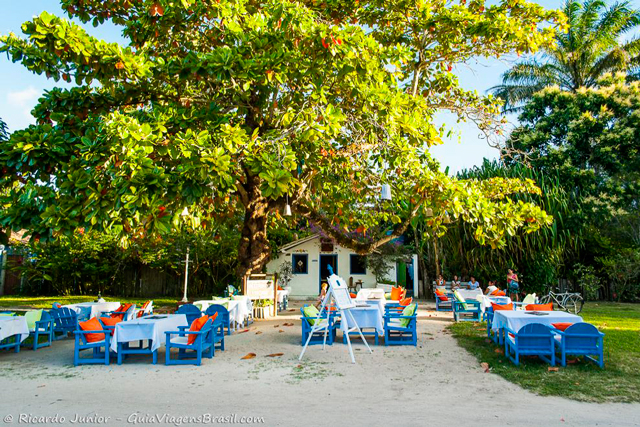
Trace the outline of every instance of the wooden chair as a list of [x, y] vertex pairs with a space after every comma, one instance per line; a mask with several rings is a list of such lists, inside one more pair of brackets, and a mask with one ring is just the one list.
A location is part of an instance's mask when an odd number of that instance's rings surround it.
[[227, 330], [227, 335], [231, 335], [231, 326], [230, 315], [228, 309], [222, 305], [218, 304], [213, 304], [208, 307], [205, 312], [205, 315], [212, 316], [216, 313], [219, 313], [215, 321], [222, 325], [222, 332], [224, 335], [224, 328], [228, 329]]
[[[566, 367], [566, 355], [582, 356], [596, 364], [601, 368], [604, 368], [603, 343], [604, 333], [600, 332], [596, 327], [588, 323], [581, 322], [568, 327], [565, 331], [553, 330], [556, 335], [555, 343], [561, 355], [561, 365]], [[597, 359], [590, 356], [597, 356]]]
[[119, 318], [123, 321], [126, 321], [134, 319], [136, 315], [136, 304], [122, 304], [117, 310], [109, 312], [102, 313], [101, 317], [106, 315], [113, 318]]
[[[82, 330], [78, 324], [74, 332], [75, 336], [74, 359], [74, 367], [83, 364], [100, 364], [109, 365], [110, 359], [111, 329], [89, 330]], [[91, 334], [89, 333], [102, 334], [106, 337], [102, 340], [93, 342], [87, 342], [87, 334]], [[88, 358], [80, 357], [80, 353], [85, 350], [91, 350], [92, 356]]]
[[436, 304], [436, 311], [453, 311], [453, 300], [454, 298], [452, 294], [443, 295], [439, 295], [434, 291], [435, 298]]
[[517, 332], [513, 331], [508, 328], [504, 328], [505, 336], [505, 353], [510, 360], [516, 365], [520, 365], [520, 356], [537, 356], [552, 366], [555, 366], [555, 343], [554, 334], [549, 326], [537, 323], [532, 323], [524, 326]]
[[153, 314], [153, 300], [148, 300], [142, 305], [140, 309], [135, 309], [134, 312], [134, 317], [137, 318]]
[[[51, 346], [54, 336], [54, 319], [48, 311], [40, 310], [34, 310], [26, 313], [25, 315], [27, 322], [29, 325], [29, 335], [33, 340], [32, 347], [34, 351], [39, 348]], [[40, 343], [40, 337], [45, 337], [44, 342]]]
[[[417, 316], [418, 306], [414, 303], [405, 308], [402, 312], [393, 307], [385, 307], [384, 322], [385, 346], [394, 345], [410, 345], [417, 346]], [[410, 314], [406, 311], [410, 308]]]
[[474, 300], [466, 300], [455, 290], [452, 303], [454, 318], [455, 322], [462, 321], [469, 321], [480, 322], [482, 313], [481, 302]]
[[[220, 343], [220, 349], [224, 351], [224, 333], [218, 334], [219, 329], [209, 318], [199, 331], [189, 331], [187, 326], [180, 326], [178, 331], [166, 331], [166, 342], [165, 365], [180, 365], [191, 364], [201, 366], [202, 357], [213, 358], [216, 344]], [[172, 359], [170, 354], [172, 348], [178, 348], [178, 355], [177, 359]], [[187, 343], [189, 335], [196, 335], [195, 341], [191, 344]]]
[[[54, 306], [49, 312], [54, 322], [53, 336], [55, 340], [68, 336], [69, 333], [74, 333], [78, 328], [78, 319], [77, 314], [74, 310], [64, 307], [57, 307], [55, 303]], [[59, 336], [58, 334], [63, 334]]]
[[[338, 324], [336, 321], [336, 316], [335, 312], [325, 310], [320, 318], [320, 322], [326, 322], [326, 327], [328, 329], [326, 345], [332, 345], [336, 338]], [[311, 332], [313, 325], [317, 319], [316, 317], [306, 316], [304, 311], [304, 307], [300, 308], [301, 314], [302, 338], [300, 344], [304, 346]], [[323, 344], [325, 332], [324, 328], [313, 333], [309, 345]]]
[[199, 308], [192, 304], [184, 304], [179, 306], [175, 313], [178, 314], [185, 314], [188, 323], [190, 326], [192, 322], [203, 315]]

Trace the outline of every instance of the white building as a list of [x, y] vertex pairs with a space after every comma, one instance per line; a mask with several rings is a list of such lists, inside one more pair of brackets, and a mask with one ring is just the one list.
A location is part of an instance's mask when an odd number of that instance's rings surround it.
[[[335, 273], [343, 278], [348, 284], [351, 277], [354, 283], [361, 281], [364, 288], [377, 288], [377, 281], [375, 276], [366, 266], [365, 256], [359, 255], [350, 249], [339, 246], [329, 239], [316, 234], [295, 241], [280, 248], [278, 257], [270, 261], [267, 265], [267, 273], [277, 273], [283, 263], [291, 263], [293, 271], [293, 276], [289, 284], [290, 288], [290, 299], [313, 299], [319, 295], [321, 284], [329, 275], [327, 266], [331, 265]], [[417, 296], [418, 288], [417, 271], [417, 256], [413, 255], [409, 263], [399, 262], [392, 265], [387, 275], [387, 279], [406, 287], [409, 295]]]

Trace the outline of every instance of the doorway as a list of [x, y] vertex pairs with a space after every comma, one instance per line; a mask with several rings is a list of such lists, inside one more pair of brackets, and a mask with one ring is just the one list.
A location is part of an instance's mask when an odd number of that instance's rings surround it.
[[328, 268], [329, 264], [332, 268], [334, 274], [338, 274], [338, 260], [337, 255], [333, 254], [329, 255], [324, 255], [320, 254], [320, 266], [319, 271], [320, 269], [319, 286], [319, 294], [321, 291], [322, 283], [327, 281], [328, 278], [331, 274]]

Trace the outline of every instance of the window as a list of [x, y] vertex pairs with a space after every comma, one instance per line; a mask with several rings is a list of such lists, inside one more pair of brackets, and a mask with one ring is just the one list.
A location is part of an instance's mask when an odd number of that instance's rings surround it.
[[350, 254], [350, 274], [355, 275], [362, 275], [366, 274], [366, 256], [354, 254]]
[[292, 254], [292, 268], [294, 274], [308, 274], [308, 254]]

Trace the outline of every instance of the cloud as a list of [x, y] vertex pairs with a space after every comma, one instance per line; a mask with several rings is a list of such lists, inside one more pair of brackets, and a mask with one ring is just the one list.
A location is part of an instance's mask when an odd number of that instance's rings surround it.
[[41, 92], [36, 89], [32, 86], [25, 89], [20, 91], [16, 91], [7, 93], [7, 99], [8, 103], [18, 107], [30, 107], [34, 106]]

